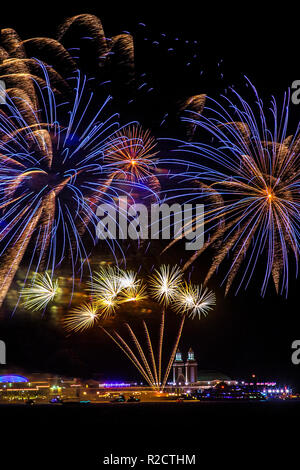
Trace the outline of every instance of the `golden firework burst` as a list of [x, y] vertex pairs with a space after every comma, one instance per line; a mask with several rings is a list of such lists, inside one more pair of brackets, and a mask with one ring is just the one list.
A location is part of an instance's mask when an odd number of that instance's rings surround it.
[[82, 332], [94, 326], [97, 321], [99, 317], [98, 312], [98, 305], [95, 303], [88, 303], [86, 302], [79, 306], [75, 307], [71, 310], [70, 314], [67, 315], [63, 321], [64, 328], [68, 331], [73, 332]]
[[177, 313], [183, 316], [187, 315], [193, 318], [197, 316], [201, 319], [201, 315], [206, 316], [211, 309], [215, 306], [216, 302], [216, 297], [214, 293], [201, 285], [194, 285], [190, 283], [185, 282], [178, 289], [176, 294], [172, 303], [172, 309]]
[[24, 287], [21, 293], [21, 297], [23, 300], [23, 306], [28, 309], [35, 311], [39, 310], [43, 310], [47, 306], [49, 302], [53, 300], [58, 290], [58, 281], [52, 279], [48, 273], [43, 274], [35, 273], [34, 278], [32, 285], [28, 287]]
[[175, 266], [163, 265], [154, 271], [153, 275], [149, 278], [150, 292], [155, 300], [166, 305], [175, 297], [176, 293], [182, 282], [183, 274], [179, 266]]
[[107, 161], [111, 161], [114, 168], [119, 168], [119, 177], [133, 181], [152, 175], [155, 164], [153, 157], [158, 153], [154, 151], [156, 144], [155, 139], [153, 138], [148, 130], [143, 130], [141, 126], [135, 125], [123, 129], [113, 136], [111, 144], [108, 148], [106, 155]]

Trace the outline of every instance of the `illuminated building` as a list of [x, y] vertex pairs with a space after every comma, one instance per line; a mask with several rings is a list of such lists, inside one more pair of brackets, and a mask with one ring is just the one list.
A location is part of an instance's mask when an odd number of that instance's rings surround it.
[[1, 384], [18, 383], [27, 383], [28, 381], [28, 379], [22, 376], [16, 375], [4, 375], [0, 376], [0, 382]]
[[198, 364], [196, 360], [195, 359], [194, 352], [191, 347], [188, 352], [188, 358], [186, 363], [185, 364], [185, 380], [186, 384], [189, 384], [197, 382], [198, 378]]
[[292, 389], [284, 385], [278, 385], [274, 382], [262, 383], [248, 383], [235, 381], [233, 382], [221, 382], [209, 388], [204, 388], [200, 389], [195, 393], [199, 400], [208, 400], [212, 401], [225, 400], [260, 400], [260, 401], [268, 399], [284, 399], [289, 397], [292, 393]]
[[187, 361], [184, 363], [181, 352], [178, 349], [177, 351], [173, 365], [173, 384], [180, 385], [187, 385], [195, 383], [198, 381], [198, 364], [195, 359], [194, 352], [190, 347], [188, 354]]
[[127, 398], [135, 394], [143, 401], [173, 400], [180, 393], [197, 396], [201, 400], [215, 400], [235, 398], [251, 399], [257, 398], [261, 395], [267, 399], [290, 398], [293, 389], [285, 385], [279, 385], [275, 382], [246, 382], [227, 379], [224, 374], [211, 371], [198, 371], [198, 380], [187, 384], [186, 380], [191, 381], [196, 377], [197, 365], [193, 353], [190, 349], [187, 361], [183, 361], [181, 352], [177, 351], [173, 367], [173, 382], [168, 383], [163, 393], [152, 390], [147, 384], [121, 381], [115, 382], [90, 379], [84, 380], [53, 376], [46, 374], [16, 374], [9, 372], [0, 376], [0, 403], [26, 403], [28, 399], [38, 403], [57, 402], [62, 403], [85, 401], [95, 402], [108, 402], [113, 398], [122, 394]]
[[180, 386], [185, 384], [185, 365], [182, 359], [182, 355], [178, 348], [176, 353], [174, 362], [172, 368], [173, 366], [173, 384], [176, 385], [180, 385]]
[[67, 397], [69, 398], [76, 397], [76, 389], [71, 386], [76, 384], [76, 379], [71, 380], [42, 374], [32, 374], [26, 377], [22, 375], [9, 373], [0, 376], [0, 401], [10, 402], [13, 401], [22, 401], [30, 399], [41, 401], [49, 400], [56, 396]]

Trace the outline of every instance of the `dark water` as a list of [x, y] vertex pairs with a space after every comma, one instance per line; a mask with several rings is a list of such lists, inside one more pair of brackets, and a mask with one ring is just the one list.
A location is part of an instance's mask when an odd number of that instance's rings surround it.
[[[36, 405], [30, 406], [18, 405], [0, 406], [1, 438], [1, 461], [13, 459], [15, 465], [20, 465], [28, 461], [32, 462], [32, 468], [43, 468], [43, 462], [54, 464], [56, 469], [67, 468], [82, 468], [81, 464], [90, 465], [94, 468], [102, 467], [104, 457], [112, 453], [117, 456], [138, 456], [143, 457], [148, 454], [196, 454], [196, 465], [209, 464], [212, 460], [221, 464], [235, 461], [234, 468], [238, 466], [243, 467], [249, 459], [253, 465], [274, 462], [281, 456], [288, 462], [299, 449], [300, 409], [300, 402], [232, 403], [193, 403], [177, 403], [103, 404], [87, 406]], [[120, 468], [131, 468], [124, 465]]]

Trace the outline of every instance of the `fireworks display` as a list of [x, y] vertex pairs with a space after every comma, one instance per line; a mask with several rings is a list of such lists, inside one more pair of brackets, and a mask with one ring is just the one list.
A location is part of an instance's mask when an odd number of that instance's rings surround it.
[[51, 302], [55, 297], [57, 293], [58, 289], [58, 281], [52, 279], [48, 273], [43, 274], [35, 273], [34, 278], [30, 287], [24, 287], [21, 294], [21, 299], [22, 297], [24, 307], [33, 311], [45, 309], [49, 302]]
[[[46, 269], [55, 270], [63, 261], [69, 252], [73, 274], [77, 264], [81, 270], [88, 259], [91, 247], [96, 244], [96, 229], [99, 219], [96, 215], [96, 209], [101, 202], [113, 203], [113, 198], [128, 192], [116, 182], [119, 171], [119, 160], [115, 167], [111, 160], [105, 161], [106, 153], [111, 146], [116, 147], [122, 135], [115, 115], [107, 115], [108, 100], [100, 106], [95, 114], [91, 114], [92, 95], [85, 91], [85, 79], [78, 76], [75, 81], [76, 86], [73, 101], [61, 104], [61, 96], [51, 86], [48, 71], [40, 64], [44, 77], [40, 87], [35, 82], [36, 94], [36, 101], [31, 100], [24, 91], [7, 89], [7, 103], [8, 113], [0, 113], [0, 128], [1, 132], [0, 147], [0, 200], [1, 222], [0, 241], [1, 245], [0, 286], [0, 302], [1, 304], [29, 245], [33, 254], [29, 261], [29, 268], [35, 264], [35, 271]], [[111, 241], [111, 249], [116, 249], [119, 243]], [[36, 108], [35, 101], [43, 103], [43, 108]], [[28, 76], [29, 84], [33, 84], [33, 77]]]
[[[46, 37], [20, 38], [15, 30], [8, 28], [1, 30], [0, 45], [0, 306], [3, 317], [20, 307], [28, 311], [51, 312], [51, 319], [68, 334], [88, 332], [92, 328], [108, 336], [129, 359], [152, 389], [164, 391], [187, 320], [202, 320], [216, 307], [216, 295], [208, 286], [214, 277], [216, 290], [219, 278], [225, 294], [256, 286], [264, 297], [272, 281], [278, 294], [288, 295], [291, 272], [298, 274], [300, 194], [300, 123], [290, 132], [289, 111], [290, 93], [285, 94], [280, 107], [273, 97], [268, 111], [252, 84], [247, 80], [247, 100], [222, 80], [222, 96], [205, 70], [205, 82], [196, 83], [203, 71], [198, 67], [202, 50], [197, 41], [149, 29], [143, 22], [131, 33], [127, 31], [108, 37], [99, 18], [89, 14], [82, 14], [67, 19], [59, 28], [55, 39]], [[200, 250], [188, 237], [195, 228], [198, 216], [187, 219], [199, 203], [204, 205], [203, 244]], [[186, 85], [179, 74], [183, 64], [175, 58], [181, 54], [193, 80]], [[149, 317], [153, 310], [159, 321], [156, 340], [149, 328]], [[136, 316], [143, 328], [140, 335], [128, 319]], [[170, 339], [169, 319], [175, 335], [171, 350], [166, 351]], [[204, 60], [209, 68], [214, 60], [203, 53]], [[203, 254], [204, 262], [196, 272], [196, 262]], [[183, 252], [183, 238], [190, 240], [187, 251]], [[176, 216], [181, 213], [184, 217], [177, 226]], [[170, 247], [179, 247], [173, 259]], [[223, 76], [221, 69], [222, 59], [218, 59], [218, 72]], [[185, 202], [193, 207], [185, 212]], [[176, 212], [170, 206], [178, 201]], [[167, 83], [177, 74], [174, 84]], [[206, 96], [212, 89], [215, 97]]]
[[[199, 286], [195, 286], [183, 281], [183, 273], [178, 266], [162, 265], [154, 271], [146, 284], [139, 279], [134, 271], [127, 271], [113, 266], [103, 267], [93, 275], [89, 290], [92, 298], [92, 305], [86, 304], [75, 309], [67, 315], [64, 322], [66, 330], [70, 332], [80, 332], [95, 325], [96, 321], [101, 321], [100, 327], [119, 347], [137, 368], [152, 388], [164, 390], [181, 336], [186, 316], [193, 318], [205, 315], [214, 307], [216, 300], [214, 293]], [[125, 325], [135, 346], [136, 353], [117, 331], [110, 332], [105, 326], [105, 320], [113, 316], [129, 302], [141, 303], [145, 300], [149, 300], [151, 296], [163, 306], [159, 335], [157, 357], [154, 351], [153, 345], [146, 322], [143, 321], [149, 358], [147, 360], [147, 354], [130, 325], [125, 321]], [[165, 329], [165, 312], [168, 306], [182, 316], [175, 343], [170, 356], [164, 375], [162, 375], [162, 365], [163, 341]], [[149, 286], [149, 295], [146, 291]]]
[[185, 265], [184, 270], [208, 247], [214, 248], [215, 252], [205, 282], [207, 282], [223, 261], [229, 257], [230, 267], [225, 278], [227, 294], [239, 272], [237, 291], [243, 285], [247, 287], [264, 252], [265, 272], [260, 293], [264, 296], [271, 275], [277, 291], [288, 291], [288, 280], [290, 268], [289, 257], [293, 254], [297, 270], [299, 251], [300, 162], [299, 164], [300, 140], [299, 125], [294, 135], [288, 135], [288, 106], [289, 96], [285, 97], [282, 110], [278, 109], [275, 101], [272, 102], [271, 114], [274, 124], [268, 126], [263, 104], [254, 89], [257, 110], [253, 109], [238, 93], [234, 92], [235, 100], [231, 102], [227, 97], [225, 108], [213, 101], [213, 106], [208, 109], [207, 114], [197, 121], [189, 117], [185, 119], [207, 133], [213, 140], [212, 144], [200, 143], [184, 146], [184, 151], [199, 158], [200, 164], [191, 164], [190, 170], [184, 174], [185, 181], [198, 181], [200, 191], [185, 189], [181, 192], [193, 200], [202, 200], [205, 204], [206, 241], [203, 247], [195, 253]]

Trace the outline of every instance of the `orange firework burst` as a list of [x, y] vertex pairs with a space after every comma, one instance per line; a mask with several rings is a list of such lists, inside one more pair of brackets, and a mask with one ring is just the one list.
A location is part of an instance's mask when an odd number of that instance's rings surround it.
[[112, 144], [107, 150], [106, 155], [107, 159], [111, 162], [114, 168], [119, 167], [119, 177], [132, 181], [136, 181], [142, 178], [146, 178], [152, 175], [155, 164], [155, 160], [152, 158], [158, 153], [154, 150], [156, 146], [155, 140], [151, 135], [149, 130], [143, 130], [141, 126], [135, 125], [123, 129], [114, 136]]

